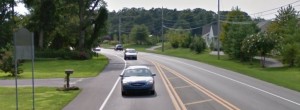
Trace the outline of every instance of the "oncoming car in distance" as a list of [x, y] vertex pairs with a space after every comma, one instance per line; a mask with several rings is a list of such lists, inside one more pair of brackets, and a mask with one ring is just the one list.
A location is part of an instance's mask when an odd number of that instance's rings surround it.
[[123, 51], [123, 46], [121, 44], [117, 44], [114, 49], [116, 52], [118, 50]]
[[128, 94], [129, 93], [146, 92], [152, 94], [150, 95], [154, 95], [155, 93], [155, 85], [154, 76], [157, 74], [152, 73], [150, 69], [146, 66], [128, 66], [130, 67], [126, 68], [122, 74], [120, 74], [121, 80], [121, 88], [122, 94], [123, 96]]
[[131, 59], [137, 60], [137, 51], [135, 49], [127, 48], [126, 50], [125, 48], [124, 55], [124, 60]]

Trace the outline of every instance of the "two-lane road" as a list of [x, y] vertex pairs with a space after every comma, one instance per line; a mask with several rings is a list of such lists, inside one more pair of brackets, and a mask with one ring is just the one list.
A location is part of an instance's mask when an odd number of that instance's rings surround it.
[[[206, 110], [233, 110], [237, 109], [246, 110], [297, 110], [300, 106], [300, 93], [298, 92], [287, 89], [237, 73], [201, 63], [189, 60], [161, 55], [139, 52], [138, 56], [138, 60], [123, 60], [123, 53], [120, 51], [115, 51], [107, 49], [103, 49], [101, 53], [107, 56], [112, 61], [108, 67], [102, 74], [93, 79], [98, 79], [94, 81], [97, 86], [105, 86], [105, 88], [97, 90], [95, 88], [94, 92], [99, 93], [92, 98], [97, 99], [97, 102], [89, 101], [87, 97], [91, 95], [86, 93], [86, 96], [78, 98], [82, 101], [84, 99], [90, 103], [85, 106], [94, 106], [97, 108], [92, 108], [87, 110], [142, 110], [140, 109], [147, 110], [171, 110], [182, 109], [197, 110], [201, 109]], [[150, 67], [152, 71], [157, 74], [155, 81], [156, 81], [156, 95], [152, 96], [147, 95], [129, 96], [123, 97], [121, 94], [119, 76], [123, 69], [130, 65], [145, 65]], [[82, 103], [74, 104], [72, 102], [69, 106], [73, 106], [79, 110], [75, 105], [85, 108]], [[110, 67], [114, 67], [115, 71], [111, 72]], [[85, 83], [88, 85], [92, 85], [92, 83]], [[68, 110], [67, 107], [64, 109]], [[84, 94], [85, 89], [83, 91]]]
[[[212, 66], [205, 64], [193, 61], [172, 57], [161, 55], [146, 53], [138, 54], [148, 60], [157, 62], [176, 72], [178, 74], [184, 77], [216, 95], [226, 102], [236, 107], [232, 109], [251, 110], [298, 110], [300, 107], [300, 93], [295, 91], [284, 88], [262, 81], [234, 72]], [[190, 100], [198, 94], [185, 94], [188, 92], [181, 92], [191, 88], [176, 89], [177, 90], [183, 101], [187, 106], [188, 109], [192, 109], [197, 110], [193, 105], [188, 105]], [[198, 103], [197, 107], [202, 107]], [[171, 75], [170, 77], [171, 81], [173, 80]], [[230, 109], [230, 106], [225, 108]], [[197, 100], [194, 102], [197, 104]], [[200, 103], [204, 105], [206, 103]], [[202, 109], [208, 109], [207, 107]]]
[[[300, 106], [300, 93], [262, 81], [234, 72], [209, 65], [189, 60], [167, 56], [141, 52], [138, 53], [138, 60], [123, 60], [123, 51], [115, 51], [108, 49], [102, 49], [101, 53], [108, 57], [110, 62], [104, 71], [98, 76], [93, 78], [79, 79], [73, 79], [74, 83], [82, 89], [82, 92], [70, 103], [63, 110], [178, 110], [182, 109], [195, 110], [299, 110]], [[122, 96], [121, 91], [119, 74], [123, 73], [123, 69], [131, 65], [144, 65], [149, 66], [151, 70], [157, 74], [155, 77], [156, 93], [155, 95], [144, 95]], [[60, 85], [56, 82], [61, 82], [61, 79], [51, 79], [49, 84], [53, 86]], [[48, 86], [43, 80], [38, 80], [36, 84], [38, 86]], [[9, 81], [1, 80], [0, 82], [1, 86], [10, 86]], [[21, 85], [26, 85], [27, 80], [20, 81]]]

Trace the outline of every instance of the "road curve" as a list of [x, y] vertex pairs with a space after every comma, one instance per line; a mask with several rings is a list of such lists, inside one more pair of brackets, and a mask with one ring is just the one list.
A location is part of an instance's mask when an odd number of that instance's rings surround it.
[[[82, 91], [74, 100], [64, 107], [64, 110], [201, 110], [272, 110], [298, 110], [300, 107], [300, 93], [259, 80], [234, 72], [202, 63], [184, 59], [162, 55], [140, 52], [138, 54], [138, 60], [123, 60], [123, 52], [119, 51], [115, 51], [108, 49], [102, 49], [101, 54], [103, 54], [109, 58], [109, 64], [99, 76], [92, 78], [86, 78], [72, 79], [73, 84], [80, 87]], [[122, 96], [120, 88], [119, 76], [122, 72], [124, 68], [131, 65], [144, 65], [149, 66], [151, 70], [157, 74], [155, 78], [156, 87], [156, 94], [152, 96], [143, 94], [138, 95]], [[51, 86], [56, 87], [62, 85], [62, 79], [36, 79], [36, 86]], [[0, 80], [0, 86], [13, 86], [14, 82], [12, 80]], [[30, 85], [30, 80], [19, 80], [19, 86], [26, 86]]]
[[[125, 63], [122, 59], [124, 54], [120, 51], [115, 51], [104, 49], [102, 49], [102, 54], [106, 55], [110, 60], [110, 63], [103, 73], [97, 77], [79, 83], [83, 89], [83, 91], [77, 98], [64, 108], [64, 110], [136, 110], [178, 110], [182, 109], [193, 110], [197, 110], [201, 109], [208, 110], [297, 110], [300, 106], [300, 93], [262, 81], [234, 72], [209, 65], [189, 60], [173, 57], [149, 53], [139, 52], [138, 56], [138, 60], [127, 60]], [[129, 66], [131, 65], [145, 65], [150, 67], [157, 75], [155, 80], [156, 82], [156, 95], [152, 96], [144, 95], [136, 95], [123, 97], [121, 94], [120, 85], [118, 81], [118, 76], [122, 71], [125, 66]], [[180, 107], [181, 104], [185, 107]]]
[[[157, 62], [168, 67], [197, 84], [201, 86], [223, 99], [227, 102], [237, 107], [237, 109], [246, 110], [298, 110], [300, 107], [300, 93], [298, 92], [281, 87], [259, 80], [231, 71], [219, 68], [209, 65], [189, 60], [173, 57], [167, 56], [148, 53], [140, 53], [139, 55], [144, 57], [149, 60]], [[186, 91], [178, 94], [182, 94], [182, 98], [185, 103], [189, 103], [189, 99], [186, 97], [195, 97], [197, 96], [186, 95]], [[193, 105], [188, 105], [187, 109], [194, 109]], [[177, 90], [180, 92], [181, 90]], [[197, 105], [198, 107], [201, 105]]]

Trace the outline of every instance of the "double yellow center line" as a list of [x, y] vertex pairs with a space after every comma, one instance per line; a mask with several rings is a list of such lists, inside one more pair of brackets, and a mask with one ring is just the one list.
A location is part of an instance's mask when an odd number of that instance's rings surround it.
[[160, 75], [164, 84], [166, 85], [166, 88], [170, 96], [176, 110], [187, 110], [186, 106], [185, 105], [182, 101], [181, 99], [175, 90], [170, 81], [169, 81], [162, 68], [163, 68], [173, 74], [187, 83], [198, 90], [205, 94], [213, 100], [222, 105], [229, 110], [240, 110], [240, 109], [230, 103], [218, 96], [211, 92], [205, 88], [194, 82], [188, 78], [182, 75], [174, 70], [167, 67], [156, 62], [150, 61], [151, 62], [154, 64]]

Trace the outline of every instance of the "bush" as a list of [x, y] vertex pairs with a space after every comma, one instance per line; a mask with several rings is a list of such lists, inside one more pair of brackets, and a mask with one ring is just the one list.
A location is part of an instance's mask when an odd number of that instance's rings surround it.
[[170, 42], [172, 47], [174, 48], [178, 48], [179, 46], [179, 42], [175, 41], [171, 42]]
[[44, 51], [39, 51], [35, 53], [35, 56], [38, 58], [52, 58], [65, 59], [70, 60], [68, 59], [77, 60], [84, 60], [91, 59], [94, 54], [93, 52], [89, 50], [81, 51], [73, 50], [75, 51], [65, 50], [46, 50]]
[[[4, 51], [6, 52], [1, 52], [0, 55], [0, 69], [6, 73], [11, 73], [12, 76], [15, 76], [15, 65], [13, 60], [13, 56], [11, 55], [13, 55], [11, 51]], [[21, 61], [17, 61], [17, 74], [20, 74], [24, 71], [20, 68], [21, 64]]]
[[206, 49], [206, 45], [204, 39], [203, 39], [200, 37], [194, 37], [194, 39], [191, 44], [190, 47], [191, 50], [196, 52], [198, 54], [202, 52]]
[[292, 67], [296, 65], [294, 64], [298, 62], [296, 62], [297, 60], [297, 56], [299, 52], [298, 49], [299, 45], [298, 47], [296, 44], [288, 44], [284, 45], [282, 54], [283, 62], [289, 65], [289, 67]]

